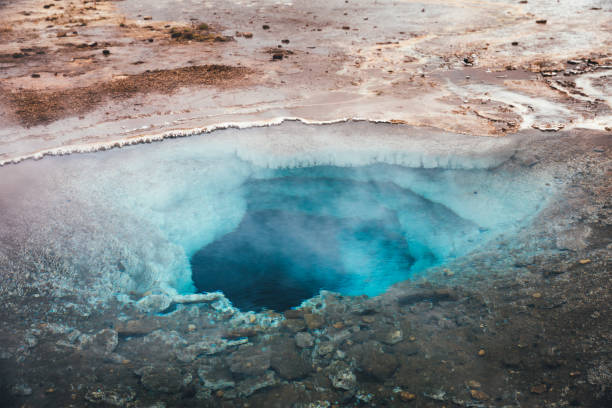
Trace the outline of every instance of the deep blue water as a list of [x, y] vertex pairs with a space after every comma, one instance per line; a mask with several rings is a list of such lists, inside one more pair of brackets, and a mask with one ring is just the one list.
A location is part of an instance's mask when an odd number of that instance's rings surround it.
[[[443, 233], [435, 227], [443, 220], [456, 223], [459, 228], [463, 221], [443, 206], [428, 201], [408, 190], [389, 182], [379, 183], [355, 180], [352, 169], [330, 168], [281, 170], [271, 179], [251, 180], [246, 183], [247, 212], [235, 230], [218, 238], [195, 253], [191, 260], [192, 276], [197, 290], [203, 292], [220, 290], [241, 310], [271, 309], [281, 311], [297, 306], [323, 289], [350, 295], [377, 295], [394, 283], [407, 279], [417, 272], [440, 261], [441, 256], [418, 238], [423, 235], [423, 226], [430, 226], [432, 230], [424, 235]], [[417, 218], [420, 222], [410, 223], [411, 218]]]

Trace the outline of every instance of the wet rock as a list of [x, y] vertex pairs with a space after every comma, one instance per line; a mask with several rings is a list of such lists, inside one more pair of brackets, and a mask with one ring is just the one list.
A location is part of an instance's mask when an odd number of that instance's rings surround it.
[[476, 389], [471, 389], [470, 392], [471, 397], [477, 400], [483, 401], [488, 400], [491, 398], [485, 393], [481, 391]]
[[225, 350], [230, 346], [244, 344], [248, 342], [248, 340], [244, 339], [236, 341], [229, 341], [216, 337], [209, 337], [204, 340], [187, 346], [183, 348], [177, 348], [174, 353], [179, 361], [187, 363], [194, 361], [198, 357], [202, 355], [213, 355], [221, 352]]
[[357, 363], [357, 368], [366, 375], [381, 381], [392, 376], [395, 372], [399, 364], [395, 356], [388, 353], [385, 353], [381, 344], [375, 341], [369, 341], [365, 343], [357, 346], [350, 350], [350, 355], [356, 359]]
[[309, 313], [305, 313], [304, 316], [305, 323], [309, 330], [313, 330], [318, 329], [322, 327], [324, 323], [324, 317], [318, 314]]
[[24, 337], [24, 341], [25, 345], [29, 348], [33, 348], [37, 346], [38, 344], [38, 338], [31, 332], [27, 332]]
[[162, 325], [160, 320], [156, 316], [151, 318], [140, 319], [125, 321], [117, 321], [114, 326], [116, 331], [123, 336], [144, 335], [152, 332], [161, 328]]
[[235, 383], [229, 370], [226, 366], [223, 365], [218, 361], [199, 366], [198, 371], [198, 377], [205, 388], [214, 391], [231, 388], [235, 387]]
[[278, 380], [276, 379], [273, 371], [268, 371], [263, 375], [252, 377], [239, 383], [236, 389], [238, 396], [243, 397], [247, 397], [251, 395], [257, 391], [277, 384]]
[[309, 333], [305, 332], [301, 332], [296, 334], [295, 339], [296, 345], [301, 348], [308, 348], [313, 347], [314, 343], [314, 339], [312, 335]]
[[437, 303], [441, 301], [456, 301], [459, 297], [457, 293], [451, 289], [447, 288], [440, 288], [442, 289], [430, 290], [422, 290], [398, 296], [397, 300], [400, 305], [404, 306], [418, 303], [422, 302], [426, 302]]
[[349, 367], [343, 367], [328, 375], [333, 387], [337, 389], [349, 391], [354, 391], [357, 384], [357, 380], [355, 375]]
[[561, 250], [566, 250], [577, 251], [582, 250], [586, 248], [588, 244], [587, 240], [590, 235], [592, 231], [590, 227], [583, 225], [570, 229], [566, 229], [562, 231], [557, 234], [556, 243], [557, 248]]
[[533, 386], [530, 388], [530, 392], [536, 394], [542, 394], [546, 392], [547, 390], [547, 385], [545, 384], [540, 384]]
[[270, 368], [270, 353], [259, 348], [251, 347], [246, 347], [233, 353], [228, 360], [230, 367], [230, 371], [235, 374], [248, 375], [260, 375]]
[[270, 362], [271, 368], [282, 378], [288, 380], [293, 380], [305, 377], [309, 373], [312, 371], [312, 367], [302, 356], [291, 343], [286, 340], [275, 345]]
[[215, 292], [211, 293], [190, 294], [186, 295], [176, 295], [172, 297], [171, 302], [174, 304], [187, 304], [210, 303], [216, 301], [224, 297], [222, 294]]
[[391, 329], [386, 331], [385, 331], [382, 336], [380, 336], [379, 340], [384, 343], [389, 345], [393, 345], [400, 342], [404, 339], [402, 330], [394, 328]]
[[304, 320], [302, 319], [288, 319], [284, 321], [283, 322], [283, 326], [293, 333], [298, 332], [306, 330], [306, 324]]
[[414, 400], [416, 399], [416, 395], [412, 393], [405, 391], [401, 391], [399, 394], [400, 399], [405, 402], [409, 402]]
[[174, 367], [159, 367], [147, 366], [138, 371], [141, 376], [141, 381], [144, 387], [149, 390], [152, 391], [167, 393], [177, 393], [182, 387], [184, 378], [180, 370]]
[[286, 310], [283, 314], [286, 319], [302, 319], [304, 315], [304, 313], [302, 310], [292, 309], [288, 309], [290, 310]]
[[113, 352], [116, 348], [118, 344], [118, 334], [115, 330], [109, 329], [103, 329], [92, 336], [84, 334], [79, 337], [79, 347], [83, 350], [89, 350], [98, 354], [108, 354]]
[[332, 342], [322, 342], [317, 346], [316, 350], [317, 354], [322, 357], [331, 357], [331, 354], [334, 352], [335, 348]]
[[136, 307], [141, 311], [145, 313], [160, 313], [168, 309], [172, 303], [172, 298], [166, 295], [158, 294], [155, 294], [146, 296], [141, 299], [136, 303]]
[[127, 387], [119, 387], [115, 389], [107, 389], [101, 385], [100, 386], [89, 389], [85, 395], [85, 400], [95, 404], [104, 404], [112, 406], [123, 407], [127, 406], [130, 402], [134, 400], [135, 394], [131, 388]]

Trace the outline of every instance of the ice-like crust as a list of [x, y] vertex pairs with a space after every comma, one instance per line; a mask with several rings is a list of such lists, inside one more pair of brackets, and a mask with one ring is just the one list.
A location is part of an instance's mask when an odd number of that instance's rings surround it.
[[448, 234], [436, 243], [438, 232], [425, 225], [415, 225], [413, 214], [400, 214], [400, 221], [407, 229], [418, 230], [419, 239], [442, 255], [458, 256], [500, 233], [521, 226], [544, 205], [553, 188], [549, 186], [552, 177], [523, 168], [496, 170], [515, 153], [517, 139], [478, 138], [386, 124], [351, 122], [321, 126], [310, 126], [297, 122], [287, 122], [282, 125], [244, 130], [228, 129], [187, 138], [93, 154], [72, 155], [51, 160], [29, 161], [0, 169], [0, 188], [5, 194], [0, 201], [0, 223], [7, 226], [0, 237], [5, 243], [13, 237], [25, 236], [79, 265], [87, 282], [76, 287], [96, 293], [93, 301], [132, 291], [143, 292], [151, 290], [173, 296], [193, 291], [189, 258], [200, 248], [236, 228], [246, 212], [247, 203], [243, 186], [247, 180], [274, 178], [275, 169], [329, 165], [355, 168], [350, 177], [355, 180], [373, 183], [393, 183], [447, 209], [475, 228], [468, 230], [445, 225]]
[[[47, 156], [62, 156], [77, 153], [90, 153], [135, 145], [162, 141], [166, 139], [180, 138], [213, 133], [217, 131], [229, 129], [243, 129], [278, 126], [286, 122], [297, 122], [308, 125], [328, 125], [352, 122], [365, 122], [371, 124], [393, 124], [392, 122], [355, 118], [345, 118], [329, 121], [313, 121], [301, 118], [287, 117], [280, 117], [271, 120], [250, 122], [243, 122], [221, 123], [205, 127], [170, 131], [158, 134], [144, 135], [132, 138], [126, 138], [100, 143], [88, 143], [64, 146], [40, 151], [36, 153], [17, 157], [0, 161], [0, 166], [15, 164], [28, 159], [39, 160]], [[407, 131], [411, 131], [411, 141], [419, 141], [419, 145], [415, 145], [412, 150], [416, 151], [420, 149], [429, 150], [433, 153], [440, 152], [447, 154], [452, 151], [454, 155], [467, 154], [473, 152], [486, 151], [494, 147], [502, 147], [507, 143], [501, 142], [489, 142], [484, 138], [449, 133], [431, 129], [406, 127]], [[396, 164], [425, 167], [436, 167], [440, 164], [428, 162], [413, 161], [411, 162], [393, 162]], [[295, 139], [291, 139], [292, 148], [297, 150], [303, 142]], [[386, 140], [394, 144], [387, 147], [387, 151], [397, 147], [398, 140]], [[350, 140], [350, 143], [359, 143], [363, 146], [371, 141]], [[418, 137], [419, 134], [430, 136], [425, 140]], [[443, 135], [443, 138], [435, 137], [435, 135]], [[383, 138], [376, 142], [384, 142]], [[450, 140], [449, 136], [455, 139]]]

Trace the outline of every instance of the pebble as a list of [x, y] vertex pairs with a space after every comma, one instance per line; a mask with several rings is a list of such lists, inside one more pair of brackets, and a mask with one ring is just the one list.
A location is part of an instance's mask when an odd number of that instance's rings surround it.
[[317, 314], [307, 313], [305, 314], [304, 315], [304, 319], [309, 330], [314, 330], [319, 328], [323, 326], [324, 320], [322, 316]]
[[473, 389], [469, 391], [473, 399], [481, 400], [481, 401], [490, 399], [490, 398], [487, 394], [483, 392], [478, 390]]
[[540, 299], [542, 296], [542, 294], [538, 292], [535, 293], [533, 293], [532, 296], [534, 299]]
[[531, 393], [537, 394], [541, 394], [547, 391], [547, 387], [546, 384], [541, 384], [533, 386], [530, 388]]
[[314, 344], [314, 340], [313, 336], [309, 333], [305, 332], [298, 332], [295, 337], [296, 345], [301, 348], [309, 348], [313, 346]]
[[479, 355], [477, 356], [481, 356], [481, 357], [485, 355], [486, 353], [484, 349], [480, 349], [477, 354]]
[[416, 399], [416, 395], [412, 393], [405, 391], [401, 391], [399, 394], [401, 400], [407, 402], [412, 401]]
[[590, 263], [592, 261], [589, 259], [581, 259], [580, 261], [579, 259], [579, 264], [583, 264], [582, 265]]
[[188, 327], [188, 331], [194, 331], [196, 330], [196, 326], [193, 324], [189, 324]]
[[473, 380], [469, 380], [467, 383], [468, 387], [472, 389], [477, 389], [481, 388], [481, 383], [480, 383], [477, 381]]

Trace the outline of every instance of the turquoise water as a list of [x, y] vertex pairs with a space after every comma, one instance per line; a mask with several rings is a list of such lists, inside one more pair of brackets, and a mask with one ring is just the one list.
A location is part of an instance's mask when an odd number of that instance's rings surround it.
[[[322, 166], [288, 170], [278, 170], [265, 179], [248, 180], [242, 187], [247, 204], [246, 213], [236, 228], [197, 251], [191, 259], [192, 277], [197, 290], [205, 292], [220, 290], [238, 307], [245, 310], [271, 309], [281, 311], [298, 305], [323, 289], [350, 295], [378, 295], [395, 283], [409, 278], [428, 267], [444, 261], [454, 251], [452, 245], [460, 235], [480, 235], [478, 225], [460, 217], [443, 205], [437, 204], [391, 182], [379, 182], [358, 180], [362, 169]], [[393, 166], [379, 166], [378, 171], [390, 171]]]

